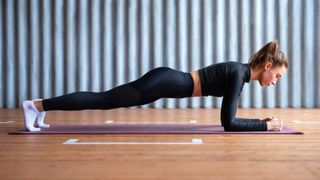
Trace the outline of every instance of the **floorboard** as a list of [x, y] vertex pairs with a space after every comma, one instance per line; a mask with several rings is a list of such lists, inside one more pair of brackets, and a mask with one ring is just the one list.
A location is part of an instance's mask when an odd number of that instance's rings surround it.
[[[238, 109], [238, 117], [261, 118], [274, 115], [284, 120], [286, 126], [302, 131], [304, 135], [249, 135], [237, 134], [233, 135], [227, 134], [203, 135], [161, 135], [157, 134], [147, 135], [66, 135], [8, 135], [8, 132], [15, 131], [23, 128], [22, 112], [18, 109], [10, 110], [3, 108], [0, 112], [0, 179], [147, 179], [320, 179], [320, 109]], [[152, 109], [123, 108], [107, 111], [54, 111], [47, 113], [46, 122], [53, 124], [103, 124], [107, 121], [115, 123], [137, 123], [141, 122], [178, 123], [195, 121], [199, 124], [219, 124], [219, 117], [220, 113], [218, 109]], [[188, 142], [199, 138], [203, 140], [203, 144], [191, 145], [122, 144], [114, 145], [68, 145], [62, 143], [69, 139], [78, 139], [83, 142]]]

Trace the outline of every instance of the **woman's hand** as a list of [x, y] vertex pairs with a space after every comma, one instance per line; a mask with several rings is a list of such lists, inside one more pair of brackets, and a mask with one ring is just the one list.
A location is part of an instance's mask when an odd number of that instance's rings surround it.
[[267, 123], [267, 130], [270, 131], [281, 131], [283, 127], [283, 122], [284, 121], [280, 120], [274, 116], [270, 117], [268, 117], [262, 120], [262, 121]]
[[264, 119], [260, 120], [264, 122], [268, 122], [271, 121], [274, 117], [275, 119], [275, 116], [271, 116], [269, 117], [268, 117]]

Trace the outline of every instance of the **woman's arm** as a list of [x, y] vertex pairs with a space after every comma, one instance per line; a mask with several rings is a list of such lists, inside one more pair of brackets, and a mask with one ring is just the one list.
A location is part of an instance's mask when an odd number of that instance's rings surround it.
[[236, 114], [238, 102], [238, 98], [232, 98], [224, 97], [222, 104], [221, 113], [221, 120], [222, 124], [224, 127], [225, 131], [266, 131], [267, 129], [267, 123], [262, 121], [259, 120], [261, 119], [255, 119], [239, 118], [235, 118]]
[[241, 77], [244, 77], [239, 74], [235, 74], [228, 79], [228, 84], [226, 85], [226, 89], [222, 103], [221, 114], [221, 120], [222, 124], [224, 127], [225, 131], [266, 131], [267, 129], [267, 123], [262, 121], [259, 119], [236, 118], [236, 114], [238, 105], [238, 100], [242, 89], [243, 83], [243, 79], [242, 81]]

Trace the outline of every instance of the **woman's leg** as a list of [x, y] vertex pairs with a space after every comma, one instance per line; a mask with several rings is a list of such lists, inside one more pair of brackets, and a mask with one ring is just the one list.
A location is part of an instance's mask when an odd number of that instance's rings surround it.
[[[110, 109], [122, 107], [128, 107], [146, 104], [153, 102], [161, 98], [176, 98], [191, 97], [193, 90], [193, 81], [190, 74], [164, 67], [153, 69], [137, 80], [117, 87], [105, 92], [96, 93], [92, 92], [77, 92], [44, 100], [36, 102], [37, 110], [42, 108], [46, 111], [51, 110], [73, 110], [96, 109]], [[32, 121], [29, 121], [29, 128], [31, 125]]]
[[146, 104], [150, 103], [161, 98], [174, 98], [191, 97], [193, 89], [193, 82], [190, 74], [164, 67], [153, 69], [137, 80], [114, 88], [108, 91], [96, 93], [94, 92], [78, 92], [65, 95], [58, 97], [43, 100], [42, 102], [44, 110], [73, 110], [96, 109], [110, 109], [122, 107], [128, 107]]

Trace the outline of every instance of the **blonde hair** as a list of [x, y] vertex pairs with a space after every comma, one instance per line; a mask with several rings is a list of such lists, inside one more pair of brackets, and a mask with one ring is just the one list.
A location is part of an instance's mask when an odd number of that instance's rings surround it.
[[263, 64], [267, 60], [271, 62], [274, 67], [280, 67], [284, 65], [287, 69], [289, 65], [288, 61], [285, 56], [284, 53], [279, 50], [279, 45], [277, 41], [271, 41], [265, 45], [258, 51], [251, 56], [248, 63], [250, 67], [254, 68], [258, 67]]

